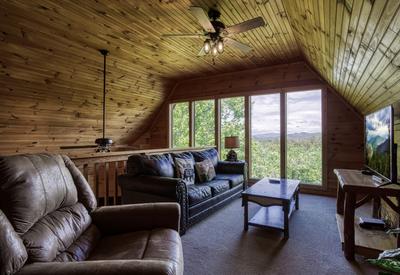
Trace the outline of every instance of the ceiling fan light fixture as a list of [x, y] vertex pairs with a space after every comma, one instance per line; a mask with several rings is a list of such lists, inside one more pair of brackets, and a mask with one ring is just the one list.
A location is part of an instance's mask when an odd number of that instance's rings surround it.
[[207, 39], [204, 43], [204, 51], [207, 55], [209, 53], [211, 49], [211, 45], [210, 40]]
[[213, 45], [212, 50], [211, 48], [211, 52], [215, 57], [217, 55], [219, 51], [218, 50], [217, 45]]
[[222, 39], [220, 39], [219, 41], [218, 39], [217, 46], [216, 45], [218, 53], [221, 53], [219, 54], [223, 53], [224, 49], [224, 44]]

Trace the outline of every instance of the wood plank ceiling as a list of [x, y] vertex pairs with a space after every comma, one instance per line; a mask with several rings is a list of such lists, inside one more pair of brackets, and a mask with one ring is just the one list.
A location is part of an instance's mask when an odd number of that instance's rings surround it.
[[0, 111], [0, 152], [16, 151], [55, 150], [59, 145], [92, 144], [101, 132], [102, 57], [97, 50], [105, 47], [111, 52], [108, 61], [108, 104], [107, 135], [121, 144], [129, 142], [144, 131], [176, 80], [193, 76], [219, 73], [299, 60], [300, 54], [281, 1], [255, 1], [245, 2], [219, 1], [219, 8], [222, 13], [221, 20], [229, 26], [260, 15], [268, 21], [268, 26], [234, 37], [252, 46], [254, 51], [246, 56], [237, 51], [229, 48], [213, 63], [210, 57], [196, 57], [204, 41], [197, 39], [161, 39], [162, 33], [178, 33], [201, 32], [201, 27], [187, 9], [193, 4], [206, 8], [213, 5], [212, 1], [124, 1], [37, 0], [19, 1], [0, 0], [0, 88], [1, 94]]
[[365, 114], [392, 103], [400, 99], [400, 34], [400, 0], [340, 0], [335, 1], [329, 0], [283, 0], [286, 11], [297, 41], [306, 59], [320, 74], [327, 82], [344, 96], [352, 105]]
[[[93, 140], [100, 135], [101, 125], [102, 58], [97, 50], [104, 47], [110, 50], [108, 70], [108, 103], [107, 135], [121, 144], [129, 143], [144, 132], [174, 84], [179, 80], [296, 61], [305, 59], [324, 79], [360, 111], [366, 113], [400, 98], [399, 86], [400, 62], [399, 54], [400, 0], [253, 0], [222, 1], [209, 0], [145, 0], [129, 1], [93, 0], [89, 1], [71, 0], [67, 1], [53, 0], [8, 1], [0, 0], [0, 135], [0, 152], [45, 149], [52, 150], [60, 145], [93, 144]], [[246, 55], [229, 47], [213, 62], [211, 56], [197, 57], [203, 42], [201, 39], [172, 39], [160, 38], [163, 33], [188, 33], [201, 32], [201, 27], [187, 9], [193, 5], [207, 9], [216, 3], [221, 14], [221, 20], [227, 25], [232, 25], [261, 15], [267, 23], [265, 27], [234, 36], [234, 38], [253, 47], [253, 51]]]

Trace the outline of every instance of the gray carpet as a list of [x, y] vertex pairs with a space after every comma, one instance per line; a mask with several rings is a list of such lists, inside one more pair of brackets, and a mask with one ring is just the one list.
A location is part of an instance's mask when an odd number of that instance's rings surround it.
[[[234, 201], [197, 224], [190, 228], [182, 238], [185, 264], [185, 274], [191, 275], [204, 274], [349, 274], [378, 274], [378, 270], [363, 262], [363, 258], [357, 256], [357, 262], [350, 263], [345, 260], [342, 252], [335, 219], [336, 198], [300, 194], [300, 210], [294, 212], [290, 220], [290, 237], [285, 243], [282, 239], [283, 233], [271, 230], [250, 227], [248, 232], [243, 232], [243, 210], [240, 199]], [[250, 214], [254, 213], [259, 207], [253, 204], [250, 208]]]

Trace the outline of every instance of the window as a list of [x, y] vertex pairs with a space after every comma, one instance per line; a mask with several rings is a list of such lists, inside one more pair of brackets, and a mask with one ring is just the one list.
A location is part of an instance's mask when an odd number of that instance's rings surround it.
[[322, 121], [321, 98], [321, 90], [313, 90], [311, 91], [287, 93], [287, 139], [286, 146], [287, 150], [286, 171], [288, 178], [300, 179], [302, 183], [315, 184], [322, 184]]
[[251, 172], [250, 177], [254, 178], [273, 177], [280, 177], [281, 172], [280, 167], [281, 158], [280, 157], [281, 152], [280, 145], [280, 94], [268, 94], [270, 95], [251, 96]]
[[[244, 96], [218, 99], [212, 99], [175, 103], [170, 105], [170, 134], [172, 147], [205, 146], [218, 146], [221, 159], [225, 159], [230, 148], [225, 148], [225, 137], [232, 136], [239, 136], [239, 148], [233, 148], [237, 154], [239, 160], [248, 159], [251, 169], [249, 173], [250, 178], [258, 179], [265, 177], [282, 177], [298, 179], [304, 184], [321, 185], [323, 177], [322, 163], [323, 159], [322, 126], [322, 90], [309, 90], [308, 91], [271, 93], [262, 95]], [[245, 127], [245, 113], [246, 108], [245, 103], [249, 102], [249, 128]], [[245, 145], [249, 146], [249, 156], [245, 156]], [[245, 140], [245, 130], [249, 130], [249, 140]], [[219, 140], [216, 140], [217, 129]], [[218, 117], [215, 115], [218, 110]]]
[[183, 103], [179, 103], [171, 104], [171, 125], [172, 123], [171, 132], [171, 139], [172, 137], [171, 143], [172, 147], [189, 147], [189, 105], [188, 101]]
[[244, 97], [235, 97], [233, 98], [227, 98], [221, 99], [221, 154], [221, 158], [224, 159], [230, 149], [225, 149], [224, 144], [225, 137], [230, 136], [239, 136], [240, 148], [234, 149], [237, 154], [239, 160], [245, 160], [245, 122], [244, 101]]
[[195, 146], [215, 146], [215, 100], [204, 100], [200, 101], [194, 101], [194, 132]]

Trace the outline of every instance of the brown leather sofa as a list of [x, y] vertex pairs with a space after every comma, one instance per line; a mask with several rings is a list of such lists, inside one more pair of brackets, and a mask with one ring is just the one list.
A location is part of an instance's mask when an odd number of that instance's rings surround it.
[[179, 229], [180, 209], [177, 203], [156, 203], [103, 207], [97, 208], [97, 202], [89, 185], [80, 172], [68, 157], [59, 155], [37, 154], [0, 157], [0, 274], [42, 274], [103, 274], [183, 274], [183, 258], [181, 240], [178, 233]]

